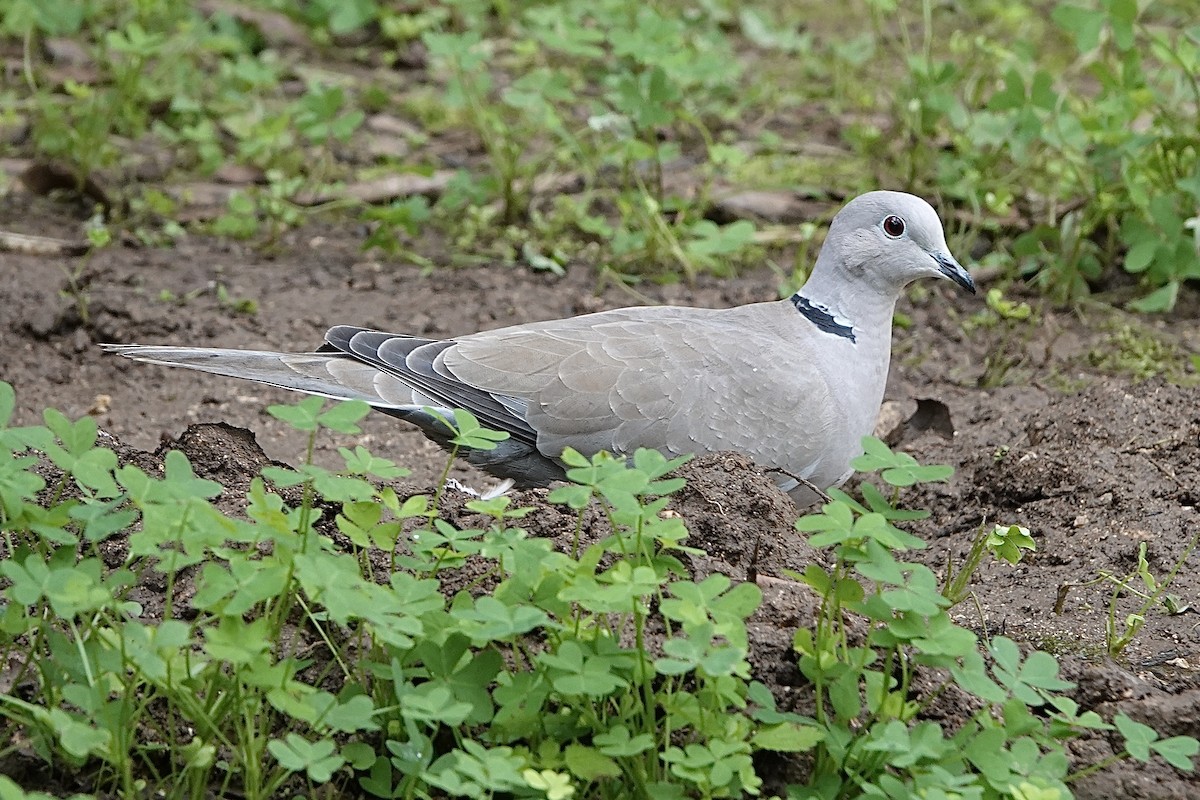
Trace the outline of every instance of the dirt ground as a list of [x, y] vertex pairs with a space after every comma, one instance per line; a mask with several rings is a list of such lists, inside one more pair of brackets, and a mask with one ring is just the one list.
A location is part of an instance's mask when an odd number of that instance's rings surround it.
[[[1111, 336], [1130, 321], [1110, 311], [1064, 312], [1039, 307], [1036, 326], [963, 325], [983, 308], [981, 297], [962, 297], [951, 285], [928, 285], [900, 306], [913, 324], [896, 332], [889, 400], [892, 418], [905, 418], [921, 397], [946, 406], [955, 435], [900, 427], [901, 447], [924, 462], [954, 465], [952, 481], [908, 494], [908, 504], [932, 510], [930, 519], [909, 526], [930, 545], [919, 557], [938, 571], [965, 552], [969, 537], [983, 524], [1014, 523], [1030, 528], [1039, 548], [1020, 565], [984, 564], [972, 602], [955, 608], [963, 623], [980, 633], [999, 633], [1058, 654], [1082, 706], [1107, 716], [1120, 710], [1168, 735], [1200, 736], [1200, 617], [1200, 554], [1182, 555], [1200, 532], [1200, 394], [1160, 379], [1141, 381], [1099, 370], [1088, 354], [1111, 345]], [[638, 300], [619, 288], [595, 293], [594, 273], [578, 265], [563, 278], [504, 267], [422, 270], [362, 255], [363, 231], [326, 223], [288, 233], [271, 255], [228, 241], [188, 236], [172, 250], [114, 246], [86, 260], [5, 254], [1, 256], [0, 377], [17, 388], [17, 424], [29, 424], [47, 404], [74, 416], [90, 414], [124, 445], [151, 452], [195, 423], [222, 422], [251, 431], [269, 459], [295, 463], [303, 451], [303, 440], [263, 412], [264, 406], [296, 397], [257, 385], [123, 361], [100, 353], [99, 341], [304, 350], [317, 345], [326, 327], [340, 322], [438, 337], [633, 304]], [[755, 676], [771, 685], [784, 706], [801, 682], [790, 651], [792, 633], [812, 615], [811, 600], [792, 583], [775, 579], [817, 557], [790, 527], [796, 512], [744, 460], [720, 455], [688, 469], [691, 484], [676, 504], [708, 558], [694, 563], [698, 575], [717, 570], [745, 580], [757, 537], [762, 537], [756, 563], [766, 600], [752, 622]], [[1114, 586], [1094, 579], [1132, 573], [1144, 541], [1152, 574], [1172, 582], [1177, 614], [1158, 606], [1149, 611], [1144, 628], [1117, 660], [1106, 656], [1105, 623]], [[1126, 763], [1075, 785], [1080, 798], [1200, 798], [1200, 779], [1179, 775], [1163, 764], [1142, 767]], [[414, 470], [412, 484], [430, 486], [445, 464], [443, 453], [400, 422], [373, 414], [359, 443]], [[640, 286], [653, 302], [722, 306], [777, 297], [778, 277], [766, 271], [729, 280], [701, 279], [696, 285]], [[78, 237], [79, 213], [69, 205], [15, 192], [0, 200], [0, 229]], [[185, 447], [200, 473], [236, 487], [260, 461], [251, 445], [235, 448], [209, 427]], [[1187, 290], [1178, 310], [1166, 320], [1132, 322], [1192, 352], [1200, 351], [1196, 295]], [[516, 502], [540, 506], [529, 525], [539, 535], [556, 536], [575, 523], [534, 492], [521, 492]], [[1093, 763], [1111, 753], [1110, 739], [1098, 735], [1073, 746], [1078, 765]], [[218, 298], [217, 284], [231, 297], [257, 300], [257, 313], [240, 314]], [[79, 270], [87, 306], [64, 291], [71, 270]], [[317, 460], [335, 465], [337, 440], [321, 440]], [[1138, 599], [1128, 593], [1117, 601], [1117, 620], [1137, 609]], [[788, 776], [789, 764], [762, 765], [776, 784]], [[489, 481], [458, 466], [454, 476], [475, 487]], [[948, 725], [963, 710], [947, 706], [934, 711]], [[999, 385], [980, 388], [997, 375], [996, 364], [1008, 365]], [[186, 302], [162, 300], [168, 292]]]

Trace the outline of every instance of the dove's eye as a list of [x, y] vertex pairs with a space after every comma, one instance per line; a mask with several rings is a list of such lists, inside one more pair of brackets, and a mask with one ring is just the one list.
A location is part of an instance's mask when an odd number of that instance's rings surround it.
[[904, 234], [906, 226], [904, 220], [895, 215], [889, 215], [883, 221], [882, 226], [886, 235], [892, 238], [898, 238]]

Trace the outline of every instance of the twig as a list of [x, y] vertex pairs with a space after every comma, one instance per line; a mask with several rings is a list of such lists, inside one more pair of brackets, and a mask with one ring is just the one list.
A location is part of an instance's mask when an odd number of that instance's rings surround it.
[[88, 252], [90, 246], [89, 242], [78, 240], [72, 241], [5, 231], [0, 231], [0, 251], [42, 256], [80, 256]]
[[772, 468], [770, 472], [781, 474], [794, 480], [799, 484], [803, 485], [813, 491], [823, 502], [828, 503], [832, 500], [824, 491], [808, 480], [786, 470], [778, 468]]

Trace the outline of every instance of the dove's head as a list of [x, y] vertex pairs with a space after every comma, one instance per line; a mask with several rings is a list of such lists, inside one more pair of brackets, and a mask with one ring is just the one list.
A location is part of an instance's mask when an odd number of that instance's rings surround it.
[[903, 287], [922, 277], [948, 278], [974, 294], [976, 286], [969, 274], [949, 252], [941, 222], [935, 210], [924, 200], [911, 194], [889, 191], [876, 191], [858, 196], [847, 204], [834, 218], [817, 265], [840, 274], [841, 279], [859, 280], [886, 294], [898, 294]]

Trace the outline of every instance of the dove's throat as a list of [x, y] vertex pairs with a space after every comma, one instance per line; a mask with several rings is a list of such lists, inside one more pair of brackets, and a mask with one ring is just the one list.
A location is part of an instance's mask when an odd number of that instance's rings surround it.
[[[848, 442], [857, 447], [861, 437], [872, 432], [884, 391], [890, 364], [892, 321], [897, 296], [865, 289], [861, 282], [826, 280], [823, 274], [815, 270], [808, 282], [790, 300], [796, 311], [812, 324], [826, 354], [819, 366], [832, 396], [838, 398], [842, 406]], [[818, 309], [821, 315], [814, 322], [815, 315], [805, 309]], [[823, 328], [821, 320], [831, 320]], [[848, 334], [839, 332], [844, 327]]]

